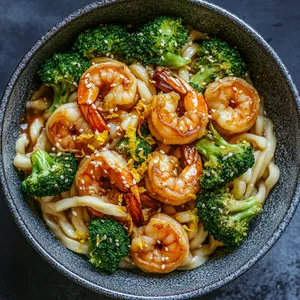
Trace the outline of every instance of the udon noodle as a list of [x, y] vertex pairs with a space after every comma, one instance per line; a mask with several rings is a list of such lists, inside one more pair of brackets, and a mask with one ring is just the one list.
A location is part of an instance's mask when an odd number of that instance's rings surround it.
[[[89, 233], [87, 224], [94, 216], [93, 210], [100, 211], [103, 215], [115, 217], [121, 220], [128, 220], [128, 213], [125, 206], [110, 200], [108, 196], [84, 196], [79, 193], [74, 182], [71, 189], [56, 196], [35, 198], [40, 204], [44, 221], [59, 241], [67, 248], [77, 253], [88, 255], [88, 237]], [[241, 141], [248, 141], [254, 148], [255, 162], [252, 168], [229, 184], [230, 191], [237, 200], [242, 200], [252, 196], [257, 196], [261, 204], [265, 202], [270, 192], [279, 179], [279, 170], [274, 161], [274, 154], [276, 147], [276, 139], [274, 133], [272, 121], [267, 117], [261, 100], [259, 114], [252, 128], [247, 132], [232, 135], [227, 140], [231, 143], [237, 143]], [[142, 210], [145, 220], [150, 220], [154, 213], [162, 213], [168, 215], [179, 223], [187, 234], [188, 240], [188, 253], [178, 268], [180, 270], [190, 270], [198, 267], [205, 263], [213, 252], [223, 244], [214, 239], [205, 229], [197, 214], [195, 200], [193, 199], [179, 206], [175, 206], [167, 203], [161, 203], [160, 207], [153, 213], [153, 209], [144, 207]], [[32, 152], [37, 149], [43, 149], [49, 152], [53, 152], [55, 145], [49, 141], [46, 131], [46, 124], [49, 118], [44, 112], [48, 109], [52, 102], [52, 94], [50, 89], [43, 84], [33, 95], [26, 106], [27, 112], [26, 123], [22, 125], [22, 130], [16, 142], [15, 151], [14, 166], [28, 175], [31, 171], [32, 165], [30, 158]], [[137, 105], [129, 112], [125, 110], [120, 116], [121, 120], [118, 125], [113, 118], [107, 120], [110, 135], [102, 146], [108, 149], [114, 149], [117, 142], [120, 137], [120, 127], [124, 131], [131, 127], [137, 127], [140, 116], [140, 110], [146, 111], [151, 103], [153, 96], [157, 95], [157, 90], [151, 79], [154, 70], [152, 66], [145, 67], [137, 63], [128, 66], [131, 73], [137, 83], [136, 101]], [[173, 72], [186, 81], [190, 80], [192, 67], [196, 56], [198, 45], [195, 41], [200, 41], [207, 37], [203, 33], [190, 28], [188, 43], [181, 49], [181, 56], [191, 59], [191, 63]], [[172, 150], [170, 146], [159, 142], [156, 151], [162, 151], [166, 154], [171, 153], [180, 160], [181, 152]], [[131, 269], [136, 267], [131, 257], [127, 256], [120, 262], [120, 268], [127, 268]], [[107, 57], [97, 57], [91, 61], [94, 66], [106, 62], [116, 62], [112, 59]], [[77, 90], [69, 96], [68, 103], [76, 103], [77, 97]], [[80, 165], [91, 156], [87, 155], [81, 159]], [[35, 110], [35, 114], [30, 113]], [[92, 210], [87, 210], [89, 206]]]

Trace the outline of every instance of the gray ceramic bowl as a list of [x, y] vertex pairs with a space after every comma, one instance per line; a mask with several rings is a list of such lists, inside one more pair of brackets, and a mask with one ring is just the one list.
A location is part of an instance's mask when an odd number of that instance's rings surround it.
[[[89, 5], [66, 18], [54, 27], [39, 40], [23, 58], [10, 80], [1, 103], [1, 153], [0, 157], [2, 186], [9, 206], [21, 230], [34, 247], [50, 264], [75, 281], [94, 291], [119, 298], [183, 299], [207, 293], [229, 282], [247, 270], [267, 252], [280, 236], [290, 221], [299, 201], [299, 184], [298, 179], [300, 163], [300, 157], [297, 149], [300, 149], [299, 99], [296, 89], [287, 71], [276, 54], [258, 34], [239, 19], [222, 9], [202, 1], [184, 0], [127, 0], [122, 1], [105, 1]], [[45, 226], [40, 216], [33, 212], [24, 200], [20, 191], [20, 181], [12, 164], [15, 150], [14, 145], [18, 135], [19, 119], [33, 90], [37, 88], [37, 78], [36, 73], [41, 63], [54, 52], [68, 46], [80, 31], [100, 23], [111, 22], [136, 23], [145, 21], [162, 14], [174, 15], [183, 17], [187, 23], [205, 32], [214, 33], [237, 46], [247, 60], [254, 83], [266, 104], [266, 110], [274, 122], [278, 143], [276, 154], [276, 161], [281, 171], [280, 181], [272, 192], [265, 206], [264, 213], [253, 222], [249, 235], [241, 246], [225, 256], [224, 250], [218, 250], [205, 265], [198, 269], [187, 272], [177, 272], [162, 276], [148, 276], [139, 272], [120, 270], [110, 276], [100, 275], [94, 271], [86, 260], [66, 249], [50, 232]]]

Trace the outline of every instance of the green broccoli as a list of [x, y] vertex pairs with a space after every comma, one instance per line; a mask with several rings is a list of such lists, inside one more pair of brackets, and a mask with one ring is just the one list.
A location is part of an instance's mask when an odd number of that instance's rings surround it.
[[246, 66], [240, 54], [236, 49], [231, 47], [227, 42], [220, 40], [216, 38], [211, 38], [213, 39], [203, 41], [200, 45], [198, 49], [198, 53], [199, 57], [196, 62], [194, 69], [197, 73], [191, 77], [191, 82], [195, 85], [199, 85], [199, 90], [197, 91], [204, 90], [208, 84], [212, 82], [218, 78], [220, 79], [227, 76], [232, 76], [241, 77], [245, 74], [246, 70]]
[[54, 196], [66, 191], [70, 190], [77, 170], [77, 164], [75, 159], [72, 154], [58, 154], [53, 157], [49, 155], [46, 151], [42, 150], [37, 150], [31, 154], [32, 168], [32, 174], [27, 177], [22, 183], [22, 189], [25, 195], [30, 196], [42, 197], [49, 196]]
[[198, 92], [202, 94], [204, 93], [204, 89], [199, 86], [199, 85], [195, 83], [190, 81], [189, 84], [190, 86]]
[[43, 83], [53, 88], [54, 94], [54, 100], [47, 112], [51, 114], [61, 105], [66, 103], [70, 94], [76, 90], [78, 82], [81, 76], [84, 72], [90, 65], [89, 61], [80, 57], [80, 55], [76, 53], [55, 53], [51, 58], [45, 61], [38, 73]]
[[227, 246], [238, 246], [247, 235], [249, 221], [255, 216], [259, 214], [263, 211], [261, 204], [256, 197], [251, 197], [245, 200], [235, 200], [233, 196], [224, 188], [217, 189], [213, 191], [209, 190], [205, 190], [198, 194], [196, 200], [199, 217], [203, 222], [205, 230], [209, 232], [215, 239], [223, 243]]
[[121, 61], [123, 57], [123, 47], [125, 50], [127, 40], [129, 40], [129, 34], [125, 28], [120, 25], [105, 25], [98, 27], [92, 29], [80, 34], [77, 39], [75, 43], [73, 48], [84, 56], [90, 59], [101, 56], [109, 56], [113, 55], [113, 57]]
[[132, 159], [135, 161], [135, 165], [139, 165], [145, 161], [150, 153], [153, 151], [153, 145], [146, 138], [151, 137], [150, 132], [146, 123], [144, 123], [141, 127], [140, 131], [140, 135], [139, 135], [135, 133], [134, 137], [132, 138], [124, 137], [118, 141], [117, 145], [116, 146], [116, 150], [121, 154], [126, 156], [127, 158]]
[[196, 148], [204, 160], [204, 170], [199, 179], [201, 188], [206, 189], [212, 189], [220, 187], [232, 181], [244, 173], [253, 166], [255, 160], [252, 147], [248, 142], [244, 141], [238, 144], [231, 144], [224, 140], [215, 129], [211, 122], [209, 127], [212, 134], [202, 137], [196, 144]]
[[130, 38], [130, 43], [126, 44], [129, 46], [127, 50], [127, 59], [132, 61], [136, 60], [145, 64], [152, 64], [177, 69], [190, 63], [191, 59], [186, 59], [180, 56], [180, 49], [188, 42], [188, 31], [182, 24], [182, 19], [171, 17], [161, 16], [146, 24], [132, 34]]
[[89, 254], [90, 258], [90, 263], [95, 267], [100, 270], [108, 272], [113, 272], [117, 269], [120, 262], [123, 258], [129, 254], [130, 238], [126, 230], [118, 222], [113, 219], [101, 218], [98, 217], [91, 220], [88, 225], [90, 238], [89, 236], [90, 248]]

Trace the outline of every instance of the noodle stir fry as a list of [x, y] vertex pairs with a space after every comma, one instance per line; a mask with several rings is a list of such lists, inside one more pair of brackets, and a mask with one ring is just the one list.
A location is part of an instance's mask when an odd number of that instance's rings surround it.
[[279, 178], [279, 170], [274, 161], [276, 142], [273, 130], [273, 124], [264, 111], [263, 102], [251, 81], [244, 61], [238, 50], [226, 42], [184, 25], [180, 18], [162, 16], [141, 26], [102, 25], [80, 34], [72, 47], [72, 52], [55, 54], [42, 64], [39, 74], [42, 84], [27, 103], [25, 116], [16, 145], [15, 167], [24, 173], [22, 191], [30, 203], [37, 204], [48, 227], [67, 249], [89, 257], [90, 263], [99, 271], [113, 272], [118, 268], [140, 269], [150, 273], [166, 273], [176, 270], [191, 270], [204, 264], [217, 247], [234, 247], [240, 245], [247, 234], [249, 221], [262, 212], [265, 200]]

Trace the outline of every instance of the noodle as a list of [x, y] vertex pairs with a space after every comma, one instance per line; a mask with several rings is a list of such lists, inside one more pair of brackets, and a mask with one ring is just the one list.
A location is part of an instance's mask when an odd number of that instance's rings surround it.
[[[36, 198], [40, 204], [44, 221], [58, 240], [70, 250], [79, 253], [88, 255], [88, 240], [89, 230], [87, 224], [93, 217], [101, 215], [111, 216], [123, 221], [130, 227], [131, 223], [130, 215], [125, 206], [121, 206], [119, 197], [122, 193], [108, 190], [106, 194], [96, 193], [92, 196], [82, 196], [81, 191], [74, 181], [70, 190], [55, 196]], [[265, 202], [270, 192], [279, 180], [280, 171], [274, 160], [276, 144], [272, 121], [265, 116], [263, 104], [261, 100], [260, 105], [260, 111], [255, 123], [249, 131], [232, 135], [229, 139], [230, 143], [248, 142], [254, 147], [255, 164], [239, 177], [229, 184], [231, 194], [238, 200], [246, 199], [252, 196], [256, 196], [261, 204]], [[130, 72], [136, 81], [137, 90], [133, 104], [129, 105], [130, 109], [112, 109], [105, 115], [109, 131], [109, 135], [95, 152], [101, 149], [109, 149], [114, 150], [120, 139], [130, 130], [137, 131], [142, 120], [146, 120], [150, 113], [154, 96], [158, 94], [156, 87], [151, 79], [154, 72], [153, 66], [145, 67], [138, 63], [129, 65]], [[149, 222], [153, 215], [162, 213], [176, 220], [185, 231], [188, 239], [188, 253], [177, 269], [182, 270], [190, 270], [198, 267], [205, 263], [216, 249], [224, 244], [217, 241], [205, 230], [202, 222], [198, 217], [195, 200], [190, 200], [189, 202], [176, 206], [161, 202], [158, 208], [144, 207], [142, 211], [145, 221]], [[51, 145], [47, 136], [46, 124], [49, 117], [47, 110], [50, 106], [53, 99], [53, 93], [51, 89], [43, 85], [32, 96], [26, 105], [27, 119], [26, 130], [21, 132], [15, 144], [16, 153], [13, 164], [18, 169], [28, 174], [32, 168], [31, 157], [32, 152], [38, 149], [55, 152], [57, 145]], [[207, 38], [206, 34], [188, 27], [190, 31], [187, 44], [181, 48], [181, 57], [192, 60], [190, 64], [175, 70], [181, 78], [188, 82], [193, 74], [193, 66], [199, 45], [194, 41], [200, 41]], [[158, 141], [156, 151], [167, 155], [171, 155], [180, 160], [183, 155], [178, 145], [167, 145]], [[131, 256], [126, 256], [120, 263], [119, 268], [133, 269], [137, 268]], [[91, 60], [91, 64], [112, 63], [117, 61], [108, 57], [97, 57]], [[67, 103], [76, 103], [78, 95], [76, 90], [68, 96]], [[83, 155], [78, 155], [79, 169], [90, 156], [83, 152]], [[144, 170], [139, 175], [139, 189], [144, 189]], [[88, 134], [83, 129], [84, 125], [81, 125], [81, 138]], [[63, 129], [57, 131], [59, 136], [64, 133]], [[128, 161], [128, 165], [133, 166], [132, 162]], [[251, 82], [248, 74], [246, 79]], [[133, 167], [132, 172], [138, 172]], [[69, 130], [73, 129], [71, 123]], [[73, 141], [77, 138], [74, 134]]]

